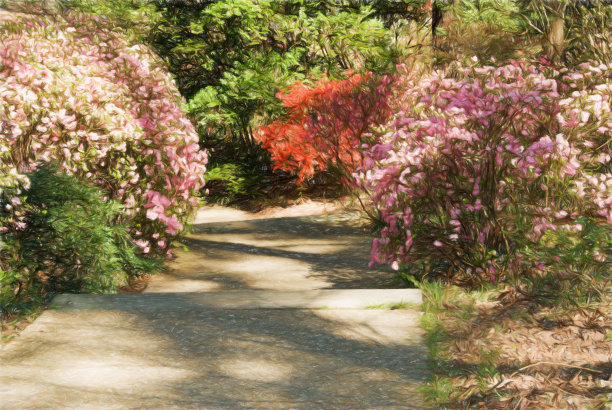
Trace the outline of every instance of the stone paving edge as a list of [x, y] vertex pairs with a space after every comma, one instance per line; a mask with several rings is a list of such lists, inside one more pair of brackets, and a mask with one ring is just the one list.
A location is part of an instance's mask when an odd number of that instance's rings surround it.
[[268, 290], [245, 290], [210, 292], [187, 292], [95, 295], [89, 294], [61, 294], [53, 298], [51, 309], [99, 309], [122, 310], [182, 310], [196, 308], [238, 309], [363, 309], [386, 308], [401, 304], [411, 307], [418, 307], [422, 302], [422, 292], [418, 289], [321, 289], [317, 290], [290, 291]]

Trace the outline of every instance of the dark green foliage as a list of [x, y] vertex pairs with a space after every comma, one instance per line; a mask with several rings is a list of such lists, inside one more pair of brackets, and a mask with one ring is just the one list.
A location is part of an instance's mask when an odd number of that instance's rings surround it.
[[49, 293], [66, 292], [81, 292], [106, 293], [115, 291], [117, 287], [126, 283], [127, 278], [158, 270], [161, 262], [144, 258], [133, 244], [121, 220], [123, 210], [120, 204], [105, 200], [97, 188], [89, 186], [71, 176], [63, 174], [49, 167], [44, 167], [29, 175], [32, 185], [20, 194], [14, 196], [6, 190], [0, 198], [0, 224], [11, 228], [0, 236], [0, 315], [6, 314], [28, 301], [39, 300]]
[[[545, 273], [537, 274], [529, 272], [522, 272], [516, 275], [516, 281], [522, 284], [528, 293], [543, 304], [561, 306], [570, 310], [576, 308], [580, 309], [597, 308], [599, 302], [611, 291], [612, 269], [612, 226], [602, 221], [597, 221], [583, 216], [576, 221], [584, 227], [580, 232], [570, 232], [561, 229], [548, 231], [542, 239], [543, 243], [524, 246], [522, 250], [527, 260], [542, 261], [549, 266]], [[531, 226], [524, 226], [525, 231]]]
[[225, 205], [229, 204], [240, 198], [252, 198], [257, 196], [257, 188], [259, 188], [259, 179], [256, 170], [248, 170], [236, 164], [226, 163], [208, 170], [206, 174], [207, 187], [209, 191], [210, 200]]
[[316, 9], [315, 5], [329, 2], [296, 2], [282, 3], [263, 0], [227, 0], [212, 4], [196, 13], [167, 15], [166, 24], [159, 26], [157, 47], [173, 47], [162, 52], [172, 57], [167, 59], [170, 69], [177, 76], [180, 88], [189, 99], [189, 111], [196, 119], [203, 144], [212, 149], [212, 161], [219, 163], [231, 162], [240, 157], [255, 160], [266, 160], [254, 143], [252, 130], [261, 124], [281, 114], [283, 110], [275, 94], [296, 81], [310, 82], [325, 75], [338, 79], [347, 68], [370, 69], [377, 71], [387, 71], [393, 68], [398, 53], [392, 46], [390, 34], [381, 22], [370, 17], [371, 9], [367, 8], [329, 13]]

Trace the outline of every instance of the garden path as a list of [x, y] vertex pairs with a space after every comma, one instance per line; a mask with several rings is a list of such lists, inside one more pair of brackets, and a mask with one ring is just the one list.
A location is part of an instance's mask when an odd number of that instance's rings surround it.
[[59, 295], [51, 306], [15, 340], [0, 349], [0, 408], [423, 408], [423, 402], [417, 390], [426, 377], [425, 354], [416, 306], [406, 309], [372, 309], [377, 305], [421, 301], [416, 290], [392, 289], [392, 272], [367, 268], [369, 239], [358, 218], [348, 213], [309, 215], [331, 211], [321, 206], [305, 205], [273, 213], [253, 215], [225, 208], [205, 208], [198, 214], [193, 232], [184, 239], [189, 251], [179, 250], [167, 273], [154, 277], [145, 293], [109, 295]]

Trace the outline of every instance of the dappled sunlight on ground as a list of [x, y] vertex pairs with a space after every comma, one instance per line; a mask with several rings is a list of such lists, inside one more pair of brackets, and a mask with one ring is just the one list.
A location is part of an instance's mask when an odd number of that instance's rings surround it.
[[281, 381], [288, 378], [295, 369], [286, 363], [276, 363], [262, 359], [255, 359], [247, 360], [238, 358], [233, 360], [229, 359], [225, 360], [219, 367], [219, 371], [230, 377], [247, 380], [268, 382]]
[[294, 217], [325, 214], [333, 212], [340, 212], [342, 208], [341, 204], [336, 202], [324, 202], [307, 200], [298, 204], [294, 204], [289, 207], [271, 207], [259, 212], [254, 213], [226, 207], [213, 205], [206, 206], [200, 209], [194, 218], [193, 223], [197, 224], [223, 221], [227, 222], [232, 221], [239, 221], [284, 217]]
[[195, 408], [247, 408], [421, 408], [423, 402], [418, 390], [427, 377], [426, 355], [416, 309], [387, 310], [380, 303], [421, 302], [420, 292], [408, 289], [388, 289], [394, 272], [367, 268], [369, 239], [360, 226], [352, 226], [346, 214], [197, 224], [185, 241], [190, 251], [178, 249], [167, 273], [153, 277], [145, 293], [106, 295], [61, 295], [55, 298], [53, 308], [47, 311], [14, 342], [0, 349], [0, 408], [78, 407], [83, 408]]
[[[334, 334], [340, 337], [365, 343], [373, 343], [396, 344], [400, 345], [420, 334], [421, 330], [416, 327], [418, 322], [418, 313], [414, 310], [404, 310], [386, 311], [383, 316], [376, 309], [364, 310], [357, 312], [350, 310], [328, 310], [323, 309], [313, 311], [313, 314], [325, 320], [334, 321], [337, 325], [333, 330]], [[415, 327], [411, 327], [406, 324], [413, 323]]]
[[[168, 406], [187, 407], [201, 405], [227, 407], [316, 407], [328, 402], [341, 407], [404, 406], [421, 405], [416, 390], [425, 375], [424, 350], [420, 342], [420, 331], [413, 329], [415, 312], [374, 310], [216, 309], [201, 310], [190, 298], [172, 300], [169, 304], [128, 305], [126, 310], [103, 310], [80, 308], [46, 311], [38, 322], [22, 333], [19, 343], [8, 344], [0, 353], [0, 397], [3, 405], [11, 408], [76, 407], [81, 403], [108, 408], [142, 406]], [[133, 300], [145, 295], [125, 295]]]
[[[395, 275], [388, 269], [380, 267], [368, 268], [371, 238], [360, 225], [359, 217], [351, 214], [333, 214], [331, 215], [292, 217], [236, 221], [223, 219], [219, 222], [202, 223], [194, 225], [193, 232], [183, 241], [189, 250], [175, 249], [176, 258], [168, 265], [170, 269], [167, 273], [154, 277], [146, 292], [260, 289], [291, 290], [333, 288], [392, 288], [401, 286], [393, 281]], [[240, 215], [242, 211], [216, 209], [215, 212], [227, 212], [232, 215], [236, 212]]]
[[288, 258], [250, 254], [220, 250], [213, 252], [209, 250], [201, 253], [194, 250], [187, 252], [178, 252], [178, 263], [171, 264], [172, 271], [165, 275], [154, 278], [146, 292], [195, 291], [250, 288], [255, 289], [273, 289], [296, 290], [307, 288], [324, 288], [330, 285], [327, 281], [313, 278], [308, 278], [311, 266], [306, 262]]
[[[95, 401], [97, 396], [104, 396], [110, 393], [120, 399], [147, 385], [153, 389], [171, 383], [180, 383], [194, 375], [194, 371], [178, 366], [170, 360], [159, 360], [159, 353], [167, 349], [170, 342], [167, 338], [159, 337], [153, 329], [134, 331], [140, 318], [132, 313], [117, 311], [52, 311], [46, 312], [20, 336], [18, 342], [7, 345], [0, 352], [3, 364], [0, 368], [0, 408], [65, 407], [80, 407], [80, 403]], [[112, 403], [100, 402], [105, 406]], [[133, 404], [131, 399], [126, 402]]]
[[363, 242], [363, 237], [351, 237], [332, 239], [310, 239], [307, 241], [301, 238], [296, 238], [295, 235], [284, 235], [280, 234], [272, 238], [268, 235], [253, 234], [218, 234], [192, 235], [191, 238], [220, 243], [230, 243], [253, 246], [260, 248], [268, 248], [280, 250], [288, 252], [300, 252], [312, 254], [334, 254], [349, 249], [352, 241], [358, 240]]

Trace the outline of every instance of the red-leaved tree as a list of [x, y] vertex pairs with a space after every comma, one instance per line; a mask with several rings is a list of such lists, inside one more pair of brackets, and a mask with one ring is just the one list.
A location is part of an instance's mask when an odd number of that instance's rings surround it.
[[354, 170], [362, 164], [363, 157], [359, 150], [363, 136], [374, 126], [383, 124], [391, 114], [389, 102], [391, 77], [375, 78], [369, 71], [365, 75], [355, 74], [350, 70], [344, 73], [348, 77], [344, 80], [321, 79], [313, 87], [298, 82], [285, 91], [278, 92], [277, 96], [288, 109], [287, 116], [257, 130], [256, 137], [270, 153], [274, 168], [297, 173], [299, 183], [319, 172], [329, 171], [341, 181], [347, 181]]

